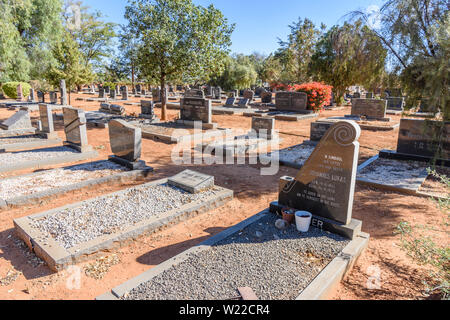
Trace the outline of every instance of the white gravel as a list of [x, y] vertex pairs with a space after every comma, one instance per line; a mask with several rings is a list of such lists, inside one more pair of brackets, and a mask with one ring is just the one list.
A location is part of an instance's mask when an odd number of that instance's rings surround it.
[[312, 228], [305, 234], [299, 233], [293, 225], [283, 231], [278, 230], [274, 225], [278, 217], [270, 214], [249, 226], [242, 231], [227, 238], [209, 249], [189, 256], [187, 260], [173, 266], [147, 282], [140, 285], [125, 295], [122, 299], [131, 300], [227, 300], [239, 298], [238, 287], [251, 287], [260, 300], [291, 300], [296, 298], [299, 294], [349, 242], [342, 237]]
[[197, 194], [190, 194], [178, 188], [164, 184], [150, 187], [140, 186], [129, 189], [119, 195], [112, 195], [83, 204], [76, 208], [63, 210], [40, 219], [33, 219], [31, 223], [33, 227], [51, 236], [65, 248], [68, 249], [103, 235], [115, 233], [144, 220], [192, 202], [199, 201], [218, 192], [213, 188]]
[[0, 198], [6, 200], [17, 197], [41, 192], [55, 188], [71, 185], [85, 180], [98, 178], [119, 173], [117, 172], [128, 171], [128, 169], [110, 161], [98, 161], [74, 166], [43, 171], [37, 174], [14, 177], [9, 179], [0, 180]]
[[29, 151], [25, 151], [6, 153], [0, 153], [0, 163], [3, 165], [14, 164], [20, 162], [28, 161], [39, 160], [50, 158], [61, 157], [71, 155], [79, 152], [72, 148], [62, 146], [58, 147], [39, 149]]
[[410, 185], [418, 183], [418, 178], [422, 178], [425, 173], [425, 178], [427, 165], [423, 162], [399, 160], [379, 158], [376, 161], [365, 168], [358, 173], [357, 177], [366, 179], [378, 183], [389, 185]]
[[303, 165], [310, 156], [313, 151], [315, 148], [315, 146], [307, 145], [297, 145], [299, 146], [290, 147], [279, 151], [279, 157], [280, 161], [284, 161], [293, 163], [301, 165]]

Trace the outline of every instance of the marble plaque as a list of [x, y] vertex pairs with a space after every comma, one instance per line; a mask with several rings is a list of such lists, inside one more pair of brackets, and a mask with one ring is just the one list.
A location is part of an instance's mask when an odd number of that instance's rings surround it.
[[352, 219], [352, 209], [356, 175], [358, 163], [359, 144], [358, 140], [362, 131], [356, 122], [343, 120], [338, 122], [331, 127], [316, 147], [295, 178], [285, 184], [279, 194], [279, 203], [282, 205], [310, 212], [314, 215], [335, 221], [344, 225], [348, 225]]
[[186, 170], [168, 179], [169, 184], [180, 188], [191, 193], [197, 193], [205, 189], [210, 188], [214, 186], [214, 177], [204, 174], [190, 170]]
[[140, 158], [141, 154], [141, 147], [142, 135], [141, 128], [139, 128], [132, 126], [125, 121], [120, 119], [116, 119], [109, 122], [109, 129], [110, 143], [113, 154], [118, 157], [126, 160], [132, 162], [136, 162]]

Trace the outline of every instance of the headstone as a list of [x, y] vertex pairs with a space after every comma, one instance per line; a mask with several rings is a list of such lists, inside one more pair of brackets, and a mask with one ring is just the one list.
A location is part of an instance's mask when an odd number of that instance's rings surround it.
[[70, 107], [63, 107], [63, 113], [64, 129], [66, 137], [66, 143], [67, 145], [76, 149], [81, 152], [89, 151], [93, 149], [88, 144], [86, 126], [87, 121], [83, 110]]
[[64, 79], [60, 81], [60, 99], [61, 105], [68, 105], [67, 93], [66, 84], [65, 80]]
[[35, 90], [32, 88], [30, 88], [30, 93], [28, 101], [30, 102], [34, 102], [36, 101], [35, 98]]
[[361, 96], [359, 92], [355, 92], [353, 95], [353, 99], [354, 98], [358, 99], [361, 98]]
[[122, 100], [128, 100], [128, 89], [125, 85], [124, 87], [121, 94], [122, 94]]
[[142, 90], [142, 86], [139, 84], [137, 84], [136, 87], [136, 91], [139, 95], [140, 94]]
[[113, 158], [119, 158], [126, 161], [125, 163], [133, 164], [137, 162], [141, 155], [141, 147], [142, 133], [141, 128], [138, 128], [129, 124], [125, 121], [120, 119], [114, 119], [109, 122], [109, 132], [111, 149], [115, 157]]
[[190, 89], [192, 90], [187, 90], [184, 95], [185, 98], [197, 98], [204, 99], [205, 97], [203, 90], [195, 89]]
[[271, 104], [272, 102], [272, 93], [270, 92], [261, 92], [261, 101], [262, 103]]
[[245, 98], [240, 98], [242, 99], [239, 99], [238, 103], [238, 107], [243, 108], [248, 108], [249, 106], [249, 100]]
[[58, 103], [57, 98], [57, 92], [51, 91], [53, 92], [48, 93], [50, 94], [50, 103], [52, 104], [56, 104]]
[[373, 99], [374, 97], [373, 92], [367, 92], [366, 95], [366, 99]]
[[303, 92], [277, 92], [275, 99], [276, 109], [279, 111], [290, 111], [299, 112], [307, 110], [307, 94]]
[[403, 97], [399, 97], [389, 96], [387, 99], [387, 109], [392, 110], [403, 111], [404, 109], [404, 99]]
[[397, 152], [399, 153], [424, 157], [430, 158], [437, 157], [437, 159], [450, 160], [450, 122], [441, 122], [433, 120], [411, 119], [401, 119], [400, 124], [399, 135], [397, 147]]
[[141, 105], [141, 113], [139, 116], [139, 117], [149, 119], [155, 119], [154, 106], [154, 105], [153, 101], [142, 100], [140, 101]]
[[100, 88], [99, 89], [99, 93], [98, 98], [105, 98], [105, 91], [103, 87], [102, 87]]
[[110, 94], [110, 90], [111, 91], [109, 86], [105, 86], [104, 89], [105, 94]]
[[213, 99], [217, 99], [220, 100], [222, 95], [222, 91], [220, 87], [215, 87], [213, 91]]
[[361, 133], [360, 127], [353, 121], [339, 121], [330, 128], [316, 147], [295, 178], [287, 177], [282, 177], [280, 181], [280, 189], [278, 205], [290, 207], [298, 210], [311, 212], [313, 216], [312, 225], [317, 227], [353, 238], [360, 231], [361, 222], [352, 219], [352, 212], [356, 175], [358, 163], [359, 144], [358, 139]]
[[32, 128], [32, 126], [29, 111], [27, 110], [21, 109], [9, 118], [4, 121], [0, 124], [0, 129], [7, 130], [13, 130], [28, 129]]
[[275, 133], [275, 119], [270, 117], [253, 117], [252, 120], [252, 128], [256, 133], [258, 137], [263, 138], [270, 140], [274, 137]]
[[208, 189], [214, 186], [214, 177], [200, 173], [189, 170], [186, 170], [168, 179], [168, 184], [173, 186], [178, 187], [188, 192], [193, 193], [198, 193], [206, 189]]
[[208, 97], [212, 97], [213, 95], [213, 93], [214, 87], [208, 86], [206, 87], [206, 91], [205, 95]]
[[110, 93], [110, 98], [112, 99], [116, 99], [116, 91], [115, 90], [111, 90]]
[[386, 90], [390, 98], [391, 97], [403, 97], [403, 93], [401, 88], [389, 88]]
[[232, 97], [229, 98], [228, 97], [225, 103], [225, 106], [232, 107], [233, 107], [236, 101], [236, 98]]
[[252, 90], [245, 90], [243, 93], [243, 97], [247, 99], [251, 102], [255, 99], [254, 98], [255, 92]]
[[125, 114], [126, 111], [124, 107], [120, 105], [115, 104], [111, 104], [110, 107], [110, 113], [114, 114], [121, 115]]
[[42, 91], [37, 91], [38, 101], [40, 103], [45, 103], [45, 93], [41, 92]]
[[120, 92], [120, 87], [121, 86], [117, 85], [116, 84], [115, 89], [116, 97]]
[[180, 101], [181, 108], [180, 113], [180, 120], [197, 121], [201, 121], [204, 123], [212, 123], [212, 104], [211, 100], [206, 99], [192, 98], [182, 98]]
[[319, 142], [325, 134], [331, 127], [334, 123], [335, 122], [327, 121], [317, 121], [311, 123], [310, 136], [310, 141], [315, 142]]
[[17, 101], [22, 101], [23, 99], [23, 93], [22, 86], [20, 83], [17, 87]]
[[367, 117], [369, 120], [370, 118], [377, 119], [386, 119], [387, 100], [371, 99], [352, 99], [352, 104], [351, 115], [360, 117], [363, 116]]
[[53, 118], [52, 107], [46, 104], [39, 104], [40, 119], [42, 128], [41, 131], [45, 133], [50, 133], [54, 132], [54, 125]]

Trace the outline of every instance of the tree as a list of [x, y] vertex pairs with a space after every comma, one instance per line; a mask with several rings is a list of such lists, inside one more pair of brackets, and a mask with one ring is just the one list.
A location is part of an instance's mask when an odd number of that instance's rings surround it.
[[320, 36], [325, 28], [325, 27], [322, 23], [320, 31], [313, 22], [306, 18], [304, 20], [300, 18], [295, 22], [289, 26], [291, 31], [286, 42], [279, 39], [280, 48], [276, 54], [284, 68], [284, 82], [293, 83], [301, 83], [310, 81], [310, 76], [308, 72], [309, 64], [314, 51], [315, 46]]
[[247, 56], [241, 54], [237, 55], [229, 56], [226, 60], [225, 69], [221, 75], [217, 76], [213, 76], [209, 82], [210, 85], [219, 86], [226, 90], [245, 89], [256, 83], [258, 75], [256, 69], [255, 62], [253, 59], [254, 56]]
[[64, 79], [66, 82], [66, 86], [69, 92], [69, 105], [70, 103], [70, 91], [76, 87], [76, 86], [91, 82], [94, 77], [89, 66], [85, 62], [84, 58], [77, 43], [69, 32], [65, 32], [62, 41], [57, 44], [53, 47], [52, 52], [57, 62], [49, 68], [46, 76], [50, 83], [55, 87], [59, 87], [60, 80]]
[[[207, 8], [194, 5], [192, 0], [129, 0], [129, 4], [126, 8], [125, 16], [129, 23], [129, 29], [136, 37], [139, 44], [138, 54], [139, 67], [143, 75], [150, 78], [158, 77], [161, 88], [166, 86], [167, 81], [179, 79], [186, 76], [193, 78], [206, 78], [215, 73], [219, 73], [223, 70], [225, 57], [228, 53], [228, 49], [231, 44], [230, 37], [235, 25], [229, 25], [223, 14], [212, 5]], [[162, 120], [167, 120], [167, 112], [165, 90], [162, 90]]]
[[334, 87], [336, 98], [340, 104], [343, 102], [343, 96], [347, 87], [357, 84], [363, 84], [370, 86], [377, 82], [381, 77], [384, 72], [387, 53], [378, 37], [376, 37], [370, 29], [362, 25], [362, 21], [358, 21], [353, 24], [345, 23], [342, 27], [336, 26], [332, 27], [321, 39], [316, 47], [316, 51], [312, 57], [310, 67], [310, 71], [316, 80], [324, 81]]
[[380, 39], [393, 58], [393, 71], [399, 74], [402, 84], [407, 94], [417, 99], [429, 98], [435, 112], [440, 108], [444, 113], [445, 120], [450, 118], [450, 94], [449, 90], [450, 64], [450, 48], [449, 44], [450, 32], [450, 3], [445, 0], [387, 0], [379, 11], [380, 27], [376, 28], [370, 24], [370, 16], [363, 12], [358, 11], [352, 12], [349, 16], [351, 20], [357, 18], [363, 20], [366, 24]]
[[62, 4], [60, 0], [0, 0], [0, 81], [27, 81], [31, 78], [37, 79], [42, 77], [46, 69], [52, 64], [54, 60], [50, 49], [54, 43], [59, 42], [63, 31], [61, 18]]

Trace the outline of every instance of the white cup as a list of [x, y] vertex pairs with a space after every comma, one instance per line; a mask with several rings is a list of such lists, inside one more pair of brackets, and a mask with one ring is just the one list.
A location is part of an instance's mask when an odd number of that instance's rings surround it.
[[312, 218], [312, 214], [310, 212], [304, 211], [297, 211], [295, 214], [296, 226], [298, 231], [300, 232], [304, 232], [304, 233], [309, 231], [309, 229], [311, 222]]

